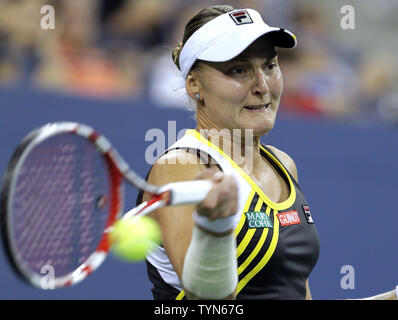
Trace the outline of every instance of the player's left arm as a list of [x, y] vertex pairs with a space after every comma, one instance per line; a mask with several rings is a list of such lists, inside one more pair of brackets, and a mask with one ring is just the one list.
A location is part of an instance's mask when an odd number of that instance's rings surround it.
[[360, 299], [354, 299], [357, 300], [398, 300], [398, 286], [396, 289], [386, 292], [372, 296]]
[[[296, 164], [290, 156], [284, 152], [272, 146], [268, 145], [266, 146], [274, 152], [274, 153], [279, 159], [298, 183], [298, 176]], [[356, 300], [398, 300], [398, 287], [394, 290], [393, 290], [372, 296]], [[306, 300], [312, 300], [311, 292], [310, 291], [308, 279], [306, 281]]]
[[[294, 161], [289, 155], [282, 151], [272, 146], [268, 145], [267, 146], [268, 148], [272, 150], [282, 163], [287, 169], [296, 181], [298, 184], [298, 174], [296, 165]], [[311, 291], [310, 293], [309, 282], [307, 278], [306, 283], [306, 295], [305, 299], [308, 300], [312, 300]]]
[[307, 278], [306, 283], [306, 295], [305, 300], [312, 300], [311, 291], [310, 293], [309, 282]]

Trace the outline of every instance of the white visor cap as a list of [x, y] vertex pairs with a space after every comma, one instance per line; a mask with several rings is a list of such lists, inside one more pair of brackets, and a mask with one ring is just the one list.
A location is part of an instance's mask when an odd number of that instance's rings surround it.
[[294, 48], [297, 44], [295, 35], [289, 31], [284, 29], [267, 25], [257, 11], [252, 9], [238, 9], [221, 15], [208, 22], [192, 34], [183, 47], [179, 59], [179, 64], [184, 80], [197, 59], [212, 62], [221, 62], [230, 60], [242, 53], [247, 47], [260, 37], [266, 34], [270, 34], [272, 40], [277, 47], [290, 48]]

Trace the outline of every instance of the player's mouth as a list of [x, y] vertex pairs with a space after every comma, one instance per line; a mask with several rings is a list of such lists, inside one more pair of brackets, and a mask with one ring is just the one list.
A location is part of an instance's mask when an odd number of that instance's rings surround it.
[[244, 110], [245, 109], [252, 112], [267, 110], [271, 105], [271, 103], [267, 103], [267, 104], [252, 106], [244, 106]]

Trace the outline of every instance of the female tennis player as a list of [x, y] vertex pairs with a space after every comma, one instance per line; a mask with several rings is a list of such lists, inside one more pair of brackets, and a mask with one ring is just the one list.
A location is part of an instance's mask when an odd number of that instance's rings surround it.
[[[235, 10], [232, 6], [212, 6], [201, 11], [190, 20], [186, 26], [182, 42], [173, 52], [173, 61], [181, 71], [183, 81], [179, 84], [195, 102], [197, 127], [189, 131], [161, 156], [151, 169], [147, 178], [150, 183], [160, 185], [176, 181], [208, 179], [214, 183], [207, 197], [200, 205], [163, 208], [152, 213], [163, 231], [163, 243], [147, 259], [148, 275], [153, 284], [154, 299], [311, 299], [308, 278], [317, 261], [319, 253], [319, 240], [309, 206], [299, 185], [295, 163], [287, 154], [274, 147], [261, 145], [260, 138], [273, 129], [283, 88], [283, 81], [276, 51], [277, 47], [292, 48], [296, 47], [296, 38], [289, 30], [268, 26], [257, 11], [250, 9]], [[145, 193], [138, 196], [137, 203], [147, 199], [149, 195]]]

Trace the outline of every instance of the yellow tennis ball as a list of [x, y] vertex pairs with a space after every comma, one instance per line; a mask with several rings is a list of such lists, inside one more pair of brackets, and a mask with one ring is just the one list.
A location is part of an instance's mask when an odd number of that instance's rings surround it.
[[144, 260], [147, 254], [154, 249], [155, 245], [160, 243], [161, 239], [161, 231], [157, 222], [153, 219], [147, 216], [137, 217], [118, 220], [115, 224], [110, 236], [110, 240], [113, 246], [112, 247], [113, 253], [121, 259], [129, 261], [139, 261]]

